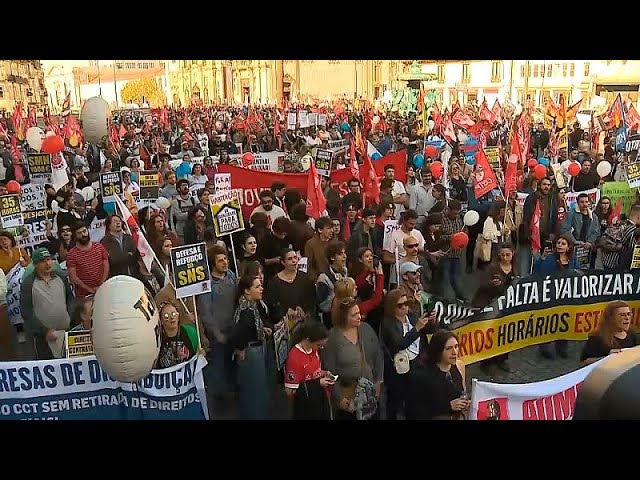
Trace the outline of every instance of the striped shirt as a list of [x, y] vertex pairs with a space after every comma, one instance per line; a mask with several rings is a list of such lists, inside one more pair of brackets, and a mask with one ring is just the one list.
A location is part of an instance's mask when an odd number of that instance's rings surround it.
[[[623, 245], [623, 251], [628, 248], [633, 248], [634, 241], [633, 239], [633, 235], [637, 227], [632, 221], [629, 220], [622, 226], [622, 230], [618, 242]], [[603, 265], [605, 269], [616, 269], [621, 268], [628, 269], [629, 265], [624, 266], [620, 265], [620, 252], [603, 252]], [[606, 234], [611, 228], [610, 226], [605, 233]]]
[[[443, 214], [440, 240], [444, 242], [449, 243], [452, 235], [459, 232], [463, 231], [464, 227], [463, 218], [458, 214], [453, 220], [449, 218], [447, 214]], [[451, 248], [447, 254], [447, 258], [460, 258], [462, 253], [462, 249], [455, 250]]]
[[[66, 262], [68, 270], [75, 269], [78, 279], [91, 288], [95, 288], [100, 287], [104, 273], [104, 264], [108, 259], [108, 254], [103, 244], [92, 242], [91, 248], [87, 250], [76, 247], [72, 248], [68, 254]], [[83, 298], [91, 294], [78, 285], [74, 285], [76, 298]]]

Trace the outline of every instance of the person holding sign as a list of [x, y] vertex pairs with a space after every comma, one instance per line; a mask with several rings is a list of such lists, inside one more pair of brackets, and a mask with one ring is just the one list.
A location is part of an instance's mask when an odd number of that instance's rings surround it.
[[198, 334], [196, 328], [190, 324], [179, 324], [179, 318], [180, 316], [176, 305], [168, 302], [158, 306], [161, 324], [161, 344], [158, 359], [155, 368], [164, 369], [177, 365], [190, 359], [195, 355], [198, 349]]
[[17, 247], [17, 243], [14, 235], [6, 230], [0, 230], [0, 267], [6, 275], [10, 272], [13, 267], [19, 263], [24, 267], [30, 263], [31, 263], [31, 259], [28, 253], [24, 249]]
[[109, 260], [107, 251], [102, 244], [93, 242], [90, 239], [89, 232], [87, 226], [84, 222], [80, 221], [74, 225], [73, 230], [74, 238], [76, 245], [67, 256], [67, 266], [69, 273], [69, 277], [75, 288], [76, 298], [80, 299], [95, 293], [98, 287], [104, 283], [109, 277]]
[[570, 210], [561, 227], [561, 234], [565, 234], [571, 238], [573, 242], [581, 247], [581, 252], [579, 265], [584, 265], [588, 268], [590, 261], [590, 252], [600, 235], [600, 225], [598, 217], [589, 208], [590, 203], [589, 196], [585, 193], [580, 193], [577, 198], [577, 203], [575, 209]]

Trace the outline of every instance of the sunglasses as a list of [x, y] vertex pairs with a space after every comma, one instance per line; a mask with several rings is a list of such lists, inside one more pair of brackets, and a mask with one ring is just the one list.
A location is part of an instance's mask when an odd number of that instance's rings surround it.
[[397, 307], [400, 308], [405, 308], [403, 307], [407, 306], [407, 302], [399, 302], [398, 304], [397, 302]]
[[419, 246], [419, 244], [410, 244], [405, 246], [407, 247], [405, 248], [418, 248]]
[[179, 315], [179, 313], [174, 311], [175, 312], [167, 313], [163, 314], [163, 318], [166, 320], [170, 319], [174, 319], [178, 317]]

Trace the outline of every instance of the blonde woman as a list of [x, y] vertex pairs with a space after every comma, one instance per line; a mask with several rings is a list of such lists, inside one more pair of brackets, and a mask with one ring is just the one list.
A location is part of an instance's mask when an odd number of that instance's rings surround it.
[[334, 295], [331, 308], [331, 315], [332, 325], [334, 325], [339, 314], [339, 307], [342, 301], [356, 298], [357, 294], [357, 287], [354, 279], [350, 277], [346, 277], [343, 279], [336, 281], [334, 289]]

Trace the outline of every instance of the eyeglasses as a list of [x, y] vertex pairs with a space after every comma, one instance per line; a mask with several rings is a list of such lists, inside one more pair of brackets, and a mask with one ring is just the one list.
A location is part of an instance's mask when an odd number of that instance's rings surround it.
[[168, 313], [163, 314], [163, 318], [166, 320], [170, 319], [174, 319], [178, 317], [179, 315], [179, 313], [175, 311], [174, 312]]
[[401, 302], [397, 303], [397, 308], [403, 308], [407, 306], [407, 302], [405, 301], [406, 302]]
[[418, 248], [419, 246], [419, 244], [410, 244], [405, 246], [407, 247], [405, 248]]

